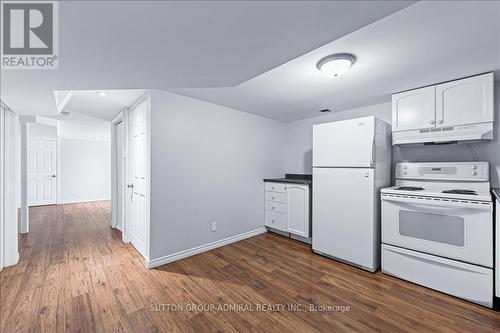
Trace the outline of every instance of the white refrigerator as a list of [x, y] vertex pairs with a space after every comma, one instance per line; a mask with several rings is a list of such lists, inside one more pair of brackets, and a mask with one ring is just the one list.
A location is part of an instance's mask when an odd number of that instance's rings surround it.
[[380, 189], [391, 184], [391, 130], [390, 125], [373, 116], [328, 123], [313, 125], [313, 197], [312, 248], [314, 252], [374, 272], [380, 265]]

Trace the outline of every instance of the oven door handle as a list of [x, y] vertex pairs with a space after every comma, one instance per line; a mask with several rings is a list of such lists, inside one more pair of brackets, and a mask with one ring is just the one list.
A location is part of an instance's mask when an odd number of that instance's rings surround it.
[[481, 210], [492, 211], [492, 203], [477, 203], [458, 201], [446, 201], [430, 199], [403, 198], [397, 197], [393, 197], [382, 195], [381, 198], [385, 201], [391, 201], [400, 203], [405, 204], [432, 207], [443, 209], [451, 209], [455, 210], [458, 209], [462, 209]]

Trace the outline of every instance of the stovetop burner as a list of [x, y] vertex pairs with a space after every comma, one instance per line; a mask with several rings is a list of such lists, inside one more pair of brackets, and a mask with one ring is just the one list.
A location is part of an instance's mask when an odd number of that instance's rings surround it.
[[454, 189], [450, 190], [446, 190], [442, 191], [442, 193], [453, 194], [472, 195], [477, 195], [476, 191], [470, 190], [457, 189]]
[[421, 187], [405, 186], [400, 187], [396, 188], [396, 190], [409, 191], [421, 191], [425, 189]]

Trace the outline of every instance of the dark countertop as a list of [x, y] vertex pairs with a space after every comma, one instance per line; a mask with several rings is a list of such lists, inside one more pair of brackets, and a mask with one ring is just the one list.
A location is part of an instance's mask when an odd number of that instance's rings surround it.
[[275, 178], [265, 179], [262, 181], [267, 182], [291, 183], [300, 184], [312, 185], [312, 175], [308, 174], [285, 174], [285, 178]]
[[492, 190], [491, 191], [496, 198], [496, 200], [500, 201], [500, 188], [492, 188]]

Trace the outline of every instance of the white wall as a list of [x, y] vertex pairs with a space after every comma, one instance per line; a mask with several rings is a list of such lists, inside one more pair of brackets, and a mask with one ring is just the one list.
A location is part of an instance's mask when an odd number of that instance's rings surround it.
[[36, 123], [28, 123], [28, 134], [30, 139], [37, 138], [60, 138], [59, 151], [60, 157], [58, 193], [58, 203], [67, 203], [111, 199], [111, 136], [110, 132], [111, 122], [75, 113], [68, 117], [57, 120], [57, 127]]
[[57, 138], [57, 127], [55, 126], [51, 126], [42, 124], [34, 123], [28, 123], [28, 134], [30, 139], [35, 139], [35, 138], [39, 139], [46, 138]]
[[60, 117], [58, 120], [58, 137], [64, 139], [73, 139], [96, 140], [101, 140], [110, 141], [111, 135], [111, 122], [88, 116], [82, 113], [72, 112], [69, 117]]
[[[151, 242], [150, 256], [151, 260], [229, 237], [258, 229], [263, 227], [264, 202], [263, 197], [263, 178], [282, 176], [284, 171], [284, 152], [285, 124], [280, 122], [242, 112], [205, 102], [158, 90], [152, 91], [151, 138]], [[211, 232], [211, 221], [217, 221], [217, 232]]]
[[111, 199], [111, 141], [84, 140], [74, 139], [60, 139], [60, 200], [61, 203], [80, 202], [86, 201], [107, 200]]
[[[491, 182], [493, 187], [500, 187], [499, 177], [500, 173], [500, 133], [498, 124], [500, 120], [500, 82], [495, 82], [495, 117], [494, 140], [488, 142], [434, 146], [400, 146], [394, 148], [393, 157], [394, 162], [407, 161], [467, 161], [482, 160], [490, 162], [491, 172]], [[287, 173], [312, 173], [312, 125], [314, 124], [364, 116], [373, 115], [391, 124], [391, 103], [384, 103], [322, 116], [293, 122], [287, 124], [287, 132], [286, 163], [285, 167]]]

